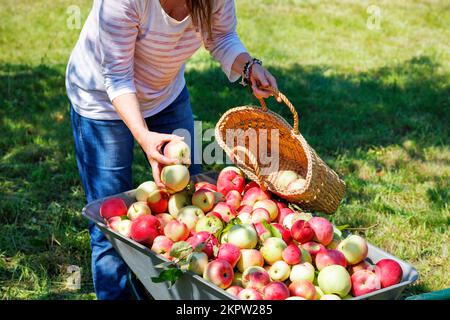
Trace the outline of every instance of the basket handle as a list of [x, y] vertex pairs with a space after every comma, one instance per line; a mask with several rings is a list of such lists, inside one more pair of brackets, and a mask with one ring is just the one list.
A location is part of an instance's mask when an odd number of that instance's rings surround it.
[[[274, 88], [269, 86], [270, 87], [265, 87], [263, 88], [264, 90], [272, 92], [275, 96], [280, 98], [287, 106], [290, 110], [293, 115], [294, 122], [293, 127], [294, 134], [298, 135], [299, 133], [299, 123], [298, 114], [295, 108], [286, 96], [277, 89]], [[261, 107], [263, 111], [267, 111], [268, 110], [265, 102], [263, 98], [258, 98], [259, 101], [261, 105]]]
[[235, 146], [232, 150], [233, 158], [234, 156], [236, 160], [236, 155], [235, 155], [237, 151], [243, 151], [248, 157], [251, 165], [253, 166], [254, 172], [256, 176], [258, 181], [257, 182], [260, 186], [263, 191], [264, 191], [268, 188], [267, 187], [263, 179], [262, 178], [259, 165], [253, 153], [246, 148], [238, 145], [239, 146]]

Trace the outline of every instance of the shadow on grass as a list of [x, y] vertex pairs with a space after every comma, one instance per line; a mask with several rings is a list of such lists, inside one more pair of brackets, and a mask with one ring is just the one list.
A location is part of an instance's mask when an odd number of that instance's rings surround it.
[[[89, 281], [89, 246], [86, 234], [86, 222], [79, 216], [84, 200], [73, 154], [73, 143], [68, 115], [68, 104], [64, 84], [64, 66], [50, 67], [43, 65], [31, 68], [25, 65], [0, 65], [0, 175], [0, 247], [5, 256], [12, 257], [19, 252], [26, 254], [28, 267], [38, 273], [42, 272], [42, 260], [50, 270], [58, 270], [60, 265], [78, 264], [86, 270], [83, 281]], [[270, 68], [278, 80], [279, 88], [293, 102], [300, 114], [300, 130], [309, 142], [325, 160], [333, 164], [336, 157], [341, 155], [364, 160], [363, 151], [374, 146], [386, 146], [412, 140], [421, 148], [448, 144], [449, 102], [450, 92], [447, 78], [439, 72], [439, 64], [424, 56], [390, 67], [348, 74], [333, 73], [327, 66], [304, 67], [295, 65], [288, 69]], [[239, 105], [255, 104], [256, 100], [250, 93], [236, 85], [229, 85], [219, 68], [210, 68], [205, 71], [191, 70], [186, 76], [190, 91], [192, 105], [197, 118], [211, 127], [228, 108]], [[349, 181], [349, 197], [368, 204], [373, 197], [363, 192], [365, 180], [352, 177], [353, 181]], [[437, 189], [429, 191], [428, 198], [441, 209], [449, 199], [444, 185], [439, 185]], [[15, 271], [0, 264], [0, 280], [9, 280]], [[288, 109], [271, 101], [271, 108], [290, 120]], [[148, 168], [143, 156], [137, 156], [135, 167]], [[149, 173], [136, 170], [141, 176], [137, 181], [147, 179]], [[368, 221], [354, 221], [355, 228], [360, 223], [366, 225]], [[410, 157], [422, 157], [420, 153], [411, 153]]]

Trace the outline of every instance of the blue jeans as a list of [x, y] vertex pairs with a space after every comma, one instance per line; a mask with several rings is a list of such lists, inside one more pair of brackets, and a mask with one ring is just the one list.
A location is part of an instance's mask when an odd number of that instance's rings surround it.
[[[77, 114], [71, 105], [70, 111], [72, 128], [75, 144], [76, 158], [79, 172], [88, 203], [101, 198], [133, 189], [132, 170], [134, 139], [128, 128], [122, 120], [99, 120], [89, 119]], [[89, 222], [90, 241], [92, 253], [92, 272], [95, 291], [98, 299], [104, 300], [121, 299], [127, 299], [131, 298], [126, 278], [127, 266], [103, 234], [94, 223]], [[189, 131], [192, 140], [184, 139], [192, 148], [194, 144], [194, 121], [186, 86], [181, 93], [173, 103], [157, 114], [145, 119], [150, 130], [162, 133], [172, 133], [177, 129], [184, 129]], [[199, 173], [202, 167], [198, 164], [192, 164], [190, 168], [191, 175]]]

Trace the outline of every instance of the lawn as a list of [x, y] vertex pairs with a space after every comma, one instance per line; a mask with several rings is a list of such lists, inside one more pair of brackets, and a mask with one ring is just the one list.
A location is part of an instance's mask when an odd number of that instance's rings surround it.
[[[372, 243], [414, 265], [420, 273], [420, 279], [405, 292], [406, 296], [450, 287], [449, 230], [450, 151], [448, 126], [450, 111], [450, 28], [450, 3], [444, 0], [402, 1], [238, 0], [239, 32], [249, 51], [262, 60], [278, 79], [280, 89], [290, 98], [300, 113], [300, 131], [321, 156], [344, 177], [348, 187], [346, 198], [332, 220], [338, 224], [350, 224], [354, 232], [362, 234]], [[80, 30], [69, 27], [67, 9], [70, 5], [79, 5], [82, 19], [86, 18], [92, 1], [78, 0], [50, 2], [39, 0], [2, 0], [0, 7], [0, 299], [95, 299], [90, 278], [89, 258], [90, 254], [87, 221], [79, 215], [85, 202], [76, 167], [64, 85], [65, 64]], [[229, 107], [257, 102], [248, 92], [236, 84], [230, 84], [205, 51], [201, 51], [189, 61], [186, 75], [196, 118], [203, 121], [203, 129], [211, 128]], [[140, 149], [135, 148], [135, 185], [150, 178], [150, 173]], [[67, 269], [71, 265], [80, 266], [82, 276], [81, 290], [73, 291], [66, 287]], [[380, 20], [373, 16], [366, 9], [374, 3], [380, 10]], [[288, 111], [272, 102], [271, 106], [290, 120]]]

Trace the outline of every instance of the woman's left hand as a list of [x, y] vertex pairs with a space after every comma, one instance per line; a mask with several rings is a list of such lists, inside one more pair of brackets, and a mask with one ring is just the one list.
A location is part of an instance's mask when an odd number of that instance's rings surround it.
[[[253, 94], [259, 99], [263, 98], [267, 98], [274, 95], [272, 91], [268, 90], [269, 86], [277, 90], [278, 90], [276, 79], [272, 75], [267, 69], [260, 65], [255, 63], [252, 67], [252, 71], [250, 77], [252, 88]], [[281, 103], [281, 99], [278, 97], [276, 97], [277, 101]]]

